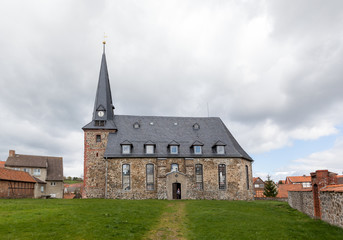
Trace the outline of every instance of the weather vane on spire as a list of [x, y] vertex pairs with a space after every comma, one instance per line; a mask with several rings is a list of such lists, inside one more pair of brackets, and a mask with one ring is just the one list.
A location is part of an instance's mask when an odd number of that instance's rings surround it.
[[105, 47], [106, 41], [105, 41], [107, 37], [105, 33], [104, 34], [103, 39], [104, 37], [103, 44], [103, 52], [105, 52]]

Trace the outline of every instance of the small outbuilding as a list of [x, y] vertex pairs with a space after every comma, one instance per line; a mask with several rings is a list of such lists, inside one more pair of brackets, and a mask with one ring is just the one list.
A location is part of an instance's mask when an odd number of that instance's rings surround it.
[[3, 168], [0, 168], [0, 198], [33, 198], [34, 196], [34, 190], [36, 182], [32, 176], [26, 172], [15, 170]]

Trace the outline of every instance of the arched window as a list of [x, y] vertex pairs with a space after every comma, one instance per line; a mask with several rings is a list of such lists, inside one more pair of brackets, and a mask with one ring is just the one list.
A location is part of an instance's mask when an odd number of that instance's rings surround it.
[[171, 172], [175, 172], [179, 171], [178, 167], [179, 167], [177, 163], [173, 163], [171, 166]]
[[128, 164], [123, 164], [122, 167], [122, 186], [123, 190], [130, 190], [130, 165]]
[[146, 167], [146, 186], [147, 190], [154, 190], [154, 165], [152, 164], [147, 164]]
[[203, 168], [202, 164], [196, 164], [195, 167], [195, 177], [197, 190], [203, 190]]
[[249, 190], [249, 170], [247, 165], [245, 166], [246, 174], [246, 178], [247, 190]]
[[219, 164], [218, 167], [218, 175], [219, 189], [224, 190], [226, 189], [226, 168], [225, 164]]

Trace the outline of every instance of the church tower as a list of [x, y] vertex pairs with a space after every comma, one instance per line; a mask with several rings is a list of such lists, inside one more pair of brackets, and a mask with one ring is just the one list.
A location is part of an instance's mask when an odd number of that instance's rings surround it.
[[103, 50], [100, 71], [93, 112], [92, 121], [82, 128], [84, 132], [84, 186], [83, 197], [100, 198], [104, 198], [105, 182], [105, 162], [104, 155], [107, 143], [109, 133], [118, 131], [117, 130], [114, 120], [114, 109], [111, 92], [105, 52], [105, 46], [106, 42], [103, 42]]

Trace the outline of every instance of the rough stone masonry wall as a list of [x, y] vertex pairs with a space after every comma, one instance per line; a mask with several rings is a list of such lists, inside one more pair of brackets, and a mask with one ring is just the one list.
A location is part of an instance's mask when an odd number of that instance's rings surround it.
[[[105, 164], [104, 153], [106, 148], [109, 131], [105, 130], [88, 130], [84, 132], [84, 179], [84, 186], [83, 197], [88, 198], [104, 198], [105, 186]], [[96, 135], [101, 135], [101, 142], [96, 142]]]
[[[181, 197], [187, 199], [208, 199], [243, 200], [253, 200], [252, 175], [251, 162], [243, 159], [237, 159], [213, 158], [209, 159], [203, 158], [195, 159], [173, 158], [162, 159], [150, 158], [123, 158], [121, 159], [108, 159], [108, 179], [107, 192], [108, 198], [131, 199], [147, 199], [152, 198], [163, 199], [167, 199], [167, 173], [171, 171], [171, 164], [176, 162], [179, 166], [179, 171], [186, 175], [187, 183], [181, 188], [187, 192]], [[122, 164], [130, 164], [130, 190], [122, 190]], [[154, 190], [146, 190], [146, 164], [154, 164]], [[218, 181], [218, 164], [226, 164], [226, 183], [227, 185], [225, 190], [219, 190]], [[195, 180], [195, 164], [203, 164], [203, 178], [204, 190], [197, 190]], [[249, 172], [249, 189], [247, 189], [246, 173], [245, 166], [248, 166]], [[105, 167], [105, 166], [97, 164], [96, 167]], [[99, 178], [99, 174], [92, 177]], [[89, 178], [87, 182], [92, 182]], [[100, 174], [100, 170], [96, 171]], [[88, 188], [88, 192], [92, 191]], [[92, 195], [88, 194], [89, 198]]]
[[321, 211], [322, 213], [322, 220], [334, 225], [341, 227], [343, 227], [343, 192], [320, 192]]
[[312, 191], [289, 191], [288, 194], [288, 202], [291, 207], [296, 209], [310, 216], [310, 217], [314, 217], [313, 195]]

